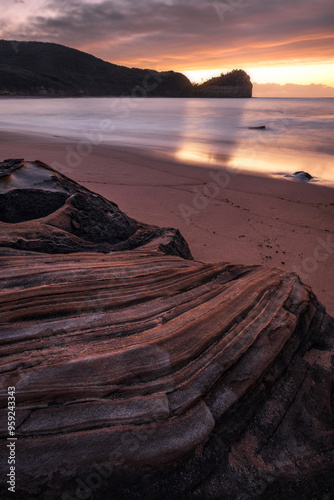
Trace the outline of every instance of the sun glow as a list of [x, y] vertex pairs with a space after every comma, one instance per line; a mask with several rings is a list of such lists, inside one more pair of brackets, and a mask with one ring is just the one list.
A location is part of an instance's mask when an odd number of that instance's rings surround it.
[[[239, 69], [239, 66], [249, 74], [253, 82], [262, 83], [277, 83], [282, 84], [291, 83], [303, 85], [316, 84], [322, 84], [334, 87], [334, 63], [311, 65], [280, 66], [250, 67], [239, 65], [234, 69]], [[232, 70], [233, 68], [221, 68], [219, 69], [191, 70], [182, 72], [190, 79], [191, 82], [200, 83], [214, 77]]]
[[213, 69], [211, 70], [199, 70], [181, 71], [184, 75], [188, 77], [191, 82], [196, 83], [202, 83], [207, 80], [213, 77], [219, 76], [221, 73], [225, 73], [229, 70], [219, 69]]
[[334, 86], [334, 63], [332, 64], [306, 65], [287, 66], [269, 67], [256, 67], [245, 69], [250, 76], [253, 82], [262, 83], [271, 83], [273, 82], [281, 84], [291, 83], [303, 85], [316, 84], [321, 84], [330, 86]]

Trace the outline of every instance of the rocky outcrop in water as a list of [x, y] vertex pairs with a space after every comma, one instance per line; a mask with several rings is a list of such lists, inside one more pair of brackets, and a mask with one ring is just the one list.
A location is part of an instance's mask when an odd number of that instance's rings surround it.
[[195, 86], [195, 97], [214, 98], [247, 98], [252, 97], [252, 84], [249, 76], [244, 70], [234, 70], [226, 74], [222, 74], [218, 77], [211, 78], [202, 84]]
[[[141, 239], [141, 224], [129, 218], [114, 205], [38, 162], [11, 162], [0, 164], [2, 196], [6, 196], [6, 221], [1, 222], [0, 272], [1, 388], [2, 420], [1, 455], [7, 457], [7, 387], [16, 387], [16, 498], [71, 499], [239, 499], [330, 499], [332, 494], [334, 455], [333, 406], [334, 321], [296, 274], [260, 266], [242, 266], [229, 263], [205, 264], [191, 260], [181, 236], [175, 231], [172, 238], [152, 232], [149, 241]], [[98, 241], [97, 233], [72, 233], [69, 221], [80, 221], [72, 230], [83, 231], [87, 205], [96, 208], [91, 198], [103, 208], [109, 206], [110, 233], [120, 241]], [[19, 197], [26, 189], [63, 194], [37, 209], [38, 204], [24, 215], [13, 208], [22, 206], [11, 191]], [[1, 480], [5, 483], [9, 465], [1, 461]], [[164, 245], [173, 247], [174, 256], [163, 254]], [[38, 252], [28, 245], [31, 238], [38, 243]], [[63, 240], [71, 251], [63, 254]], [[81, 204], [72, 203], [80, 195]], [[131, 237], [136, 244], [127, 246]]]

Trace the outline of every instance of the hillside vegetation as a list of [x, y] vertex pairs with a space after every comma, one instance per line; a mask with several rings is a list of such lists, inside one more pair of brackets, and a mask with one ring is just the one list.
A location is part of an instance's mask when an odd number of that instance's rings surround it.
[[[146, 69], [130, 68], [109, 63], [89, 54], [57, 44], [40, 42], [21, 42], [0, 40], [0, 95], [44, 96], [49, 97], [118, 96], [123, 95], [137, 97], [155, 96], [160, 97], [205, 97], [208, 90], [212, 85], [216, 86], [216, 82], [206, 82], [201, 86], [193, 86], [187, 77], [181, 73], [172, 71], [162, 72]], [[230, 85], [235, 87], [242, 83], [242, 78], [237, 79], [235, 74]]]

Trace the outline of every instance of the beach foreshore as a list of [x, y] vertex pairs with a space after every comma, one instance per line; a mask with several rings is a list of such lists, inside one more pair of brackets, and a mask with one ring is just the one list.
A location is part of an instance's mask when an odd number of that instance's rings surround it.
[[116, 203], [127, 215], [144, 222], [162, 227], [178, 228], [189, 244], [194, 259], [208, 263], [222, 261], [248, 265], [262, 265], [281, 268], [298, 273], [305, 284], [309, 285], [330, 314], [334, 315], [334, 189], [317, 183], [298, 182], [282, 178], [267, 177], [231, 169], [217, 169], [178, 162], [165, 153], [100, 143], [96, 144], [79, 143], [56, 137], [8, 132], [1, 132], [0, 159], [19, 158], [42, 161], [76, 181]]

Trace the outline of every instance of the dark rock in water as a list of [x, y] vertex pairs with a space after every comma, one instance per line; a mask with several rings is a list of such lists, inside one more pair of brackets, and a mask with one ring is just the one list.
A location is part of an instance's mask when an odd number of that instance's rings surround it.
[[308, 173], [304, 171], [298, 171], [294, 173], [293, 172], [293, 176], [299, 178], [301, 180], [310, 180], [314, 178]]
[[298, 171], [292, 174], [284, 174], [284, 177], [290, 178], [294, 180], [299, 181], [307, 182], [311, 180], [315, 181], [315, 178], [308, 173], [304, 171]]
[[[7, 421], [8, 387], [16, 387], [16, 499], [69, 499], [78, 498], [129, 500], [174, 499], [286, 499], [331, 498], [334, 485], [333, 379], [334, 321], [296, 274], [266, 267], [200, 263], [179, 257], [187, 254], [185, 243], [178, 230], [154, 228], [130, 219], [115, 205], [38, 162], [24, 162], [0, 188], [8, 197], [9, 185], [20, 194], [43, 185], [43, 192], [64, 193], [64, 204], [49, 216], [41, 209], [42, 218], [13, 222], [22, 217], [17, 200], [5, 216], [13, 221], [0, 223], [0, 313], [2, 429], [0, 439], [1, 457], [9, 456]], [[2, 460], [0, 467], [3, 491], [7, 492], [8, 460]], [[71, 253], [59, 253], [66, 244]], [[13, 498], [9, 492], [1, 498]], [[103, 225], [110, 224], [110, 234]]]
[[260, 125], [262, 126], [247, 127], [250, 129], [257, 130], [261, 130], [266, 129], [266, 126], [264, 125]]

